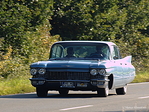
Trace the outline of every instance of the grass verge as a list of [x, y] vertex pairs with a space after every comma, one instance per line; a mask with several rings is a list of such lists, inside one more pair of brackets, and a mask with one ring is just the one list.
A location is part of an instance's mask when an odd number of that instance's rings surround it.
[[0, 81], [0, 96], [3, 95], [15, 94], [22, 93], [32, 92], [35, 91], [35, 88], [30, 84], [29, 77], [25, 76], [20, 76], [22, 77], [19, 77], [11, 79], [4, 79]]
[[133, 83], [147, 82], [149, 82], [149, 71], [144, 71], [146, 72], [142, 72], [138, 73], [133, 81]]

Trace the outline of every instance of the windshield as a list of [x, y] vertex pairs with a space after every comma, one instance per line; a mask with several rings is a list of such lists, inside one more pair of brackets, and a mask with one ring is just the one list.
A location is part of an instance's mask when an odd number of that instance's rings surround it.
[[65, 59], [63, 58], [68, 59], [72, 58], [75, 59], [98, 59], [107, 60], [109, 59], [109, 55], [110, 53], [109, 48], [106, 44], [100, 43], [96, 44], [98, 43], [74, 43], [70, 42], [72, 43], [62, 43], [54, 44], [51, 49], [50, 55], [50, 59]]

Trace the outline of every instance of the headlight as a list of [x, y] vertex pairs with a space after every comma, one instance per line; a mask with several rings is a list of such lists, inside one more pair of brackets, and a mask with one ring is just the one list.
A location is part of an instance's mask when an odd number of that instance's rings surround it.
[[92, 69], [90, 72], [91, 75], [97, 75], [98, 73], [96, 69]]
[[42, 68], [40, 69], [39, 69], [38, 73], [42, 75], [46, 73], [46, 69]]
[[100, 75], [105, 75], [106, 74], [106, 70], [104, 69], [100, 69], [99, 72]]
[[37, 69], [30, 69], [30, 71], [31, 75], [35, 75], [37, 73]]

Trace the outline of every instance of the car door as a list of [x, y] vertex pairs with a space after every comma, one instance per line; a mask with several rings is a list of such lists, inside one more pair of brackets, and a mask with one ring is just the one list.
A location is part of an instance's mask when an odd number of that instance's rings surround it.
[[118, 47], [115, 45], [114, 44], [111, 48], [112, 52], [111, 51], [112, 55], [113, 66], [115, 70], [114, 71], [114, 75], [115, 87], [123, 86], [124, 84], [124, 78], [123, 80], [124, 76], [123, 78], [124, 73], [123, 70], [124, 72], [123, 67], [124, 65], [122, 60], [121, 57]]

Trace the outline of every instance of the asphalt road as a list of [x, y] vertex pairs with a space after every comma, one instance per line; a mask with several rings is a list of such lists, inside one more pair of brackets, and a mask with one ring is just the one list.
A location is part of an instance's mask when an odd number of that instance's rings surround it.
[[111, 89], [109, 96], [105, 98], [106, 97], [97, 97], [96, 92], [84, 91], [86, 92], [78, 91], [70, 91], [69, 95], [65, 97], [60, 96], [57, 91], [49, 91], [49, 93], [48, 97], [44, 98], [38, 98], [35, 93], [31, 93], [14, 95], [0, 96], [0, 112], [149, 112], [149, 82], [145, 83], [137, 83], [129, 84], [128, 87], [128, 91], [126, 95], [116, 95], [115, 91]]

